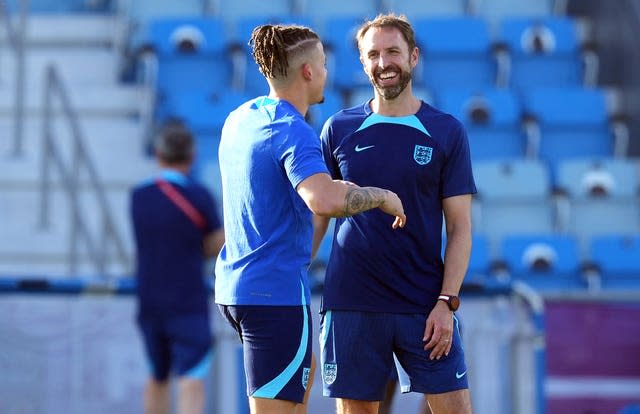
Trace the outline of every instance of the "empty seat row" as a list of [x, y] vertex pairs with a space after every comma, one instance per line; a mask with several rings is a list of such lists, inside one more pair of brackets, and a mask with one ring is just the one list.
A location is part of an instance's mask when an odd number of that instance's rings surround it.
[[[497, 39], [492, 38], [486, 21], [473, 17], [440, 18], [418, 19], [414, 21], [417, 43], [423, 51], [423, 58], [414, 75], [414, 85], [434, 89], [447, 85], [470, 88], [498, 86], [510, 86], [517, 90], [526, 90], [532, 87], [530, 80], [535, 75], [535, 87], [583, 85], [584, 70], [576, 24], [573, 19], [556, 17], [539, 20], [531, 18], [508, 19], [503, 22]], [[259, 24], [274, 21], [263, 17], [250, 17], [239, 20], [231, 31], [220, 18], [201, 17], [197, 18], [166, 18], [151, 21], [137, 41], [139, 45], [151, 45], [154, 50], [165, 52], [162, 58], [168, 58], [166, 51], [173, 51], [172, 58], [196, 54], [230, 66], [230, 53], [210, 55], [212, 52], [233, 50], [246, 52], [242, 56], [250, 61], [246, 65], [247, 89], [251, 89], [253, 77], [260, 77], [257, 68], [253, 67], [247, 43], [252, 29]], [[369, 83], [362, 69], [355, 40], [355, 31], [364, 18], [360, 15], [328, 19], [318, 30], [323, 39], [329, 60], [329, 85], [344, 89]], [[274, 20], [280, 22], [313, 25], [309, 19], [297, 18]], [[502, 45], [502, 59], [496, 59], [496, 41]], [[226, 70], [219, 75], [228, 81], [230, 73]], [[181, 45], [190, 40], [191, 47], [186, 49]]]

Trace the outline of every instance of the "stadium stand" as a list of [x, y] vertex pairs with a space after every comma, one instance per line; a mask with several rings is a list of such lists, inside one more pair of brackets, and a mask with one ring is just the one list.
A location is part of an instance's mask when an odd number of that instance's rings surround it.
[[516, 159], [507, 161], [493, 161], [475, 162], [474, 167], [474, 174], [478, 191], [474, 205], [474, 215], [476, 222], [472, 223], [476, 232], [486, 235], [489, 239], [491, 256], [498, 257], [501, 240], [513, 233], [532, 233], [543, 234], [552, 233], [557, 229], [556, 216], [556, 207], [552, 199], [551, 186], [548, 169], [544, 163], [531, 160]]
[[412, 20], [437, 16], [460, 16], [465, 14], [469, 6], [469, 0], [452, 0], [448, 1], [430, 0], [417, 1], [409, 0], [381, 0], [381, 10], [398, 14], [404, 14]]
[[507, 89], [487, 88], [475, 91], [440, 88], [436, 103], [442, 110], [451, 114], [461, 121], [465, 126], [469, 140], [472, 159], [475, 161], [526, 158], [528, 142], [523, 121], [523, 111], [517, 95], [511, 90]]
[[460, 88], [478, 88], [495, 86], [498, 74], [497, 62], [493, 54], [492, 41], [487, 24], [484, 20], [474, 17], [462, 16], [458, 17], [438, 17], [418, 19], [413, 19], [417, 42], [423, 53], [422, 77], [417, 80], [416, 85], [426, 87], [437, 93], [438, 89], [450, 85], [455, 85]]
[[623, 235], [623, 234], [595, 236], [591, 239], [591, 246], [590, 257], [600, 276], [603, 289], [615, 289], [627, 291], [637, 289], [640, 282], [640, 275], [638, 271], [640, 267], [640, 231], [632, 235]]
[[563, 291], [584, 289], [586, 286], [580, 277], [580, 266], [577, 243], [573, 237], [557, 234], [536, 234], [520, 235], [513, 233], [502, 239], [500, 257], [506, 264], [509, 274], [513, 280], [520, 280], [541, 291]]

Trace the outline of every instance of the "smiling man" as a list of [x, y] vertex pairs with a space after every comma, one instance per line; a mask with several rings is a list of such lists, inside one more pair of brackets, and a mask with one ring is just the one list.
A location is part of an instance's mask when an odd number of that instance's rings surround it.
[[[337, 398], [338, 414], [376, 414], [394, 363], [394, 353], [411, 380], [402, 390], [424, 393], [435, 414], [471, 414], [467, 371], [455, 312], [459, 305], [458, 295], [467, 267], [471, 248], [470, 197], [475, 192], [467, 136], [459, 121], [418, 99], [412, 92], [412, 73], [418, 62], [419, 54], [412, 27], [403, 16], [381, 15], [362, 25], [357, 34], [361, 63], [374, 89], [374, 99], [339, 112], [327, 121], [320, 136], [323, 154], [332, 177], [362, 186], [377, 186], [390, 189], [398, 194], [411, 221], [400, 231], [390, 231], [390, 218], [375, 210], [337, 220], [331, 254], [326, 273], [322, 305], [321, 340], [324, 395]], [[327, 218], [315, 217], [314, 249], [318, 246], [327, 228]], [[444, 262], [441, 257], [443, 214], [446, 220], [447, 245]]]

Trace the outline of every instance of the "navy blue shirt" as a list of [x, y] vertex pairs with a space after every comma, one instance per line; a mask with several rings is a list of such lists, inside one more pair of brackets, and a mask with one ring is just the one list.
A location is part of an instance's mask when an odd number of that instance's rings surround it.
[[160, 190], [154, 179], [148, 179], [133, 189], [130, 206], [137, 248], [137, 291], [139, 299], [139, 311], [141, 316], [161, 316], [194, 314], [208, 312], [208, 291], [204, 278], [205, 258], [203, 252], [203, 240], [205, 235], [221, 227], [214, 200], [205, 187], [176, 171], [166, 170], [161, 172], [161, 176], [167, 181], [194, 206], [207, 221], [204, 229], [198, 228], [184, 212]]
[[461, 122], [423, 102], [417, 114], [403, 117], [387, 117], [373, 113], [368, 103], [338, 112], [326, 122], [321, 135], [321, 144], [325, 160], [334, 179], [343, 179], [361, 186], [373, 186], [391, 190], [397, 193], [403, 204], [407, 219], [406, 227], [395, 230], [391, 227], [394, 217], [375, 209], [336, 221], [333, 245], [325, 279], [322, 310], [333, 309], [401, 313], [425, 313], [433, 306], [442, 286], [443, 266], [441, 251], [443, 218], [442, 201], [446, 197], [476, 193], [472, 172], [467, 137]]

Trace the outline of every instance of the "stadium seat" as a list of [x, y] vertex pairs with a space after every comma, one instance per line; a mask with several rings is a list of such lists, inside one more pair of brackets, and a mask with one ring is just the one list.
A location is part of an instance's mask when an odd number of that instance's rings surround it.
[[474, 217], [477, 221], [473, 223], [475, 231], [487, 236], [490, 244], [491, 255], [495, 256], [498, 252], [500, 241], [507, 235], [517, 233], [551, 233], [556, 229], [555, 214], [555, 206], [551, 194], [548, 168], [541, 162], [529, 160], [513, 160], [509, 161], [494, 161], [476, 162], [473, 167], [475, 180], [478, 192], [475, 198], [474, 205]]
[[549, 162], [552, 168], [561, 160], [570, 158], [591, 157], [608, 157], [613, 155], [614, 149], [614, 140], [610, 125], [607, 105], [604, 93], [601, 89], [590, 89], [579, 87], [550, 87], [529, 90], [522, 99], [525, 107], [525, 112], [537, 122], [540, 130], [540, 139], [538, 148], [536, 152], [539, 158]]
[[421, 80], [425, 86], [437, 93], [440, 88], [455, 86], [461, 88], [484, 88], [494, 86], [496, 81], [497, 65], [493, 55], [492, 43], [486, 22], [480, 18], [470, 17], [435, 17], [431, 18], [416, 19], [413, 23], [415, 30], [417, 44], [421, 49], [422, 66], [423, 70]]
[[[30, 13], [42, 14], [57, 13], [86, 13], [107, 12], [112, 9], [112, 0], [28, 0], [28, 9]], [[18, 11], [21, 0], [8, 0], [6, 4], [10, 12], [16, 12]]]
[[410, 21], [423, 18], [438, 16], [460, 16], [465, 14], [467, 10], [468, 0], [450, 0], [446, 1], [436, 0], [424, 0], [420, 1], [410, 0], [381, 0], [381, 6], [382, 10], [399, 14], [403, 14], [408, 17]]
[[379, 12], [378, 0], [351, 0], [347, 1], [339, 0], [325, 0], [321, 1], [313, 0], [298, 0], [300, 4], [299, 12], [304, 16], [308, 18], [313, 19], [320, 25], [331, 19], [354, 16], [355, 15], [361, 16], [361, 18], [368, 17], [373, 17]]
[[218, 5], [214, 9], [214, 14], [222, 19], [226, 22], [232, 23], [244, 18], [253, 17], [261, 17], [266, 16], [270, 18], [282, 18], [294, 14], [295, 10], [294, 4], [296, 0], [271, 0], [267, 1], [261, 0], [251, 0], [233, 1], [217, 0]]
[[343, 101], [341, 93], [331, 89], [325, 89], [324, 94], [324, 103], [316, 104], [310, 106], [306, 116], [308, 122], [316, 131], [319, 134], [328, 118], [340, 110], [344, 107]]
[[512, 279], [522, 281], [537, 289], [544, 291], [553, 290], [580, 289], [587, 287], [580, 277], [580, 263], [576, 241], [572, 237], [564, 235], [544, 233], [534, 234], [515, 234], [505, 237], [502, 241], [501, 246], [500, 257], [506, 264]]
[[207, 94], [199, 92], [192, 92], [176, 94], [169, 97], [166, 105], [168, 109], [168, 117], [179, 119], [195, 134], [212, 134], [219, 135], [228, 114], [233, 110], [246, 101], [250, 99], [248, 95], [230, 90], [217, 93]]
[[321, 36], [323, 40], [325, 51], [327, 55], [327, 63], [328, 73], [327, 86], [342, 90], [349, 90], [350, 88], [370, 85], [369, 80], [363, 69], [360, 59], [357, 44], [355, 37], [357, 30], [364, 20], [365, 16], [361, 15], [353, 16], [341, 16], [327, 19], [324, 24]]
[[640, 232], [633, 235], [606, 235], [595, 237], [592, 241], [591, 245], [590, 258], [597, 267], [600, 273], [603, 289], [623, 289], [627, 291], [632, 289], [640, 292]]
[[507, 48], [511, 60], [510, 68], [509, 85], [520, 91], [525, 91], [532, 88], [549, 87], [579, 86], [583, 84], [583, 66], [579, 41], [575, 21], [570, 18], [559, 17], [537, 18], [528, 18], [507, 18], [501, 22], [498, 38]]
[[436, 102], [439, 109], [451, 114], [463, 123], [468, 135], [471, 154], [473, 160], [492, 160], [524, 158], [526, 154], [527, 141], [522, 124], [522, 109], [515, 93], [511, 90], [490, 88], [475, 92], [457, 89], [448, 89], [442, 88], [438, 94]]
[[516, 1], [510, 0], [470, 0], [470, 12], [488, 21], [490, 24], [495, 25], [504, 20], [515, 17], [532, 17], [545, 18], [551, 16], [554, 11], [555, 0], [520, 0]]
[[583, 251], [587, 250], [592, 238], [601, 235], [611, 234], [630, 235], [640, 233], [640, 205], [638, 169], [638, 164], [630, 160], [607, 158], [597, 158], [595, 159], [574, 159], [561, 161], [558, 166], [558, 188], [566, 197], [567, 207], [561, 217], [562, 226], [570, 233], [578, 237]]

